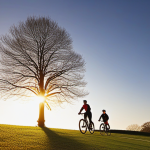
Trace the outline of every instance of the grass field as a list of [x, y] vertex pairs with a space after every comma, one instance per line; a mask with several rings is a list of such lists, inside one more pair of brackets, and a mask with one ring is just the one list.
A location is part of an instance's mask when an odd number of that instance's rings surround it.
[[36, 149], [43, 150], [41, 149], [56, 150], [105, 150], [109, 149], [114, 150], [128, 150], [132, 149], [139, 150], [150, 150], [150, 137], [148, 136], [129, 135], [127, 134], [116, 134], [114, 133], [110, 136], [102, 136], [97, 132], [96, 132], [92, 135], [88, 132], [84, 135], [79, 132], [80, 131], [72, 130], [58, 129], [54, 129], [35, 127], [18, 126], [6, 125], [0, 125], [0, 149], [10, 149], [8, 150], [15, 149]]

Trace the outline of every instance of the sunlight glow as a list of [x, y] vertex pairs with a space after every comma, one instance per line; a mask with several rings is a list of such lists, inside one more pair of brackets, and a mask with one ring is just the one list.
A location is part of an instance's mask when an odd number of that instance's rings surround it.
[[32, 98], [38, 103], [44, 102], [44, 97], [42, 96], [36, 96]]

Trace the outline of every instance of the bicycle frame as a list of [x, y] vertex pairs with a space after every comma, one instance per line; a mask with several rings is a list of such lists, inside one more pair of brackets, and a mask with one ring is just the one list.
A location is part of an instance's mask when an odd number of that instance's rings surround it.
[[[88, 128], [89, 128], [89, 122], [86, 116], [86, 119], [83, 118], [85, 121]], [[84, 115], [86, 113], [81, 113], [79, 114]]]

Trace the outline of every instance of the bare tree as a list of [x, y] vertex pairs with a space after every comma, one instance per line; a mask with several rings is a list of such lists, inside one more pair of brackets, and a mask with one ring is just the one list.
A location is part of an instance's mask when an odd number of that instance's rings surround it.
[[141, 130], [141, 126], [140, 126], [137, 124], [134, 124], [130, 125], [126, 128], [127, 130], [136, 131], [140, 131]]
[[150, 122], [148, 122], [144, 123], [141, 127], [142, 127], [141, 132], [146, 132], [150, 133]]
[[65, 29], [59, 27], [57, 23], [49, 18], [43, 17], [28, 17], [25, 22], [20, 22], [18, 26], [12, 26], [10, 29], [10, 34], [2, 36], [0, 43], [0, 52], [1, 56], [0, 61], [1, 65], [0, 68], [0, 93], [3, 99], [7, 99], [13, 96], [16, 98], [27, 98], [36, 95], [45, 97], [44, 101], [47, 107], [49, 108], [54, 105], [61, 104], [65, 102], [70, 103], [78, 97], [82, 97], [89, 94], [83, 90], [87, 82], [83, 81], [85, 69], [85, 63], [81, 55], [73, 51], [72, 46], [72, 41], [69, 35]]

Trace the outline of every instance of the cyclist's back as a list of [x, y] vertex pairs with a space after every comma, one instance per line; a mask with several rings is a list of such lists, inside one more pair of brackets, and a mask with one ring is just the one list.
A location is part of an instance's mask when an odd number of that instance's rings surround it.
[[83, 106], [83, 110], [84, 108], [86, 112], [90, 112], [91, 110], [90, 106], [88, 105], [90, 104], [84, 104]]

